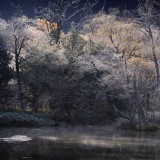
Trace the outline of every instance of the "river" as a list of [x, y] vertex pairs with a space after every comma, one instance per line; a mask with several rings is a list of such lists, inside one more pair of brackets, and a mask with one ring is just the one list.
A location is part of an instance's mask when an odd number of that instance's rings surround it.
[[87, 126], [68, 127], [62, 126], [64, 127], [46, 128], [0, 128], [0, 160], [160, 160], [160, 132], [138, 132], [134, 131], [118, 130], [113, 127], [101, 126], [102, 127], [94, 126], [95, 127]]

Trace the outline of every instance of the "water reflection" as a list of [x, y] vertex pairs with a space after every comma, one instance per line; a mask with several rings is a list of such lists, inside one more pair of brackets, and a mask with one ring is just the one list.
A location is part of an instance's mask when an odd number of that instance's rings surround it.
[[0, 141], [0, 160], [20, 160], [24, 159], [31, 160], [160, 160], [160, 151], [159, 134], [158, 132], [146, 133], [139, 133], [131, 131], [118, 131], [113, 128], [105, 127], [71, 127], [65, 128], [59, 127], [61, 128], [52, 128], [30, 129], [19, 129], [15, 128], [5, 129], [5, 128], [0, 130], [0, 138], [17, 135], [25, 135], [32, 138], [32, 141], [17, 143], [12, 143], [10, 144], [4, 141]]

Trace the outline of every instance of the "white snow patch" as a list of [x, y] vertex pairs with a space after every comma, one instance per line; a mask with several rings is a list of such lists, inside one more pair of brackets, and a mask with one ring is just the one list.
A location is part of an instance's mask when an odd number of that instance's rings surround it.
[[33, 140], [29, 137], [24, 135], [15, 135], [11, 137], [1, 138], [0, 137], [0, 141], [4, 141], [8, 143], [22, 142], [30, 141]]

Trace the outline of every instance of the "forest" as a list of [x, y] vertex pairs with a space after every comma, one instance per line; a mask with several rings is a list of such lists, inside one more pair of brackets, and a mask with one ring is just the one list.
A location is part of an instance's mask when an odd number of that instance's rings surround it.
[[[49, 3], [47, 7], [40, 7], [35, 10], [35, 18], [28, 18], [23, 12], [20, 6], [14, 6], [16, 10], [15, 14], [8, 20], [0, 18], [0, 126], [32, 126], [41, 124], [48, 125], [57, 125], [63, 123], [74, 125], [102, 125], [115, 124], [119, 127], [136, 129], [141, 130], [155, 130], [159, 129], [160, 119], [160, 63], [160, 3], [151, 0], [147, 0], [140, 2], [135, 10], [120, 10], [116, 8], [111, 8], [106, 11], [103, 8], [96, 13], [92, 13], [92, 8], [96, 6], [97, 0], [92, 3], [86, 2], [81, 8], [78, 4], [78, 1], [72, 1], [59, 0]], [[74, 17], [78, 18], [78, 22], [73, 21]], [[40, 124], [35, 124], [38, 120]]]

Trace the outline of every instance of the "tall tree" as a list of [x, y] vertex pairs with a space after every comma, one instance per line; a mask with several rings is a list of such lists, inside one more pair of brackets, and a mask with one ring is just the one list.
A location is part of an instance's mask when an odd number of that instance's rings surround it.
[[7, 43], [7, 48], [8, 52], [10, 52], [13, 56], [14, 65], [16, 74], [16, 77], [18, 89], [19, 100], [21, 104], [21, 108], [22, 106], [22, 84], [20, 72], [21, 72], [21, 67], [22, 61], [25, 55], [25, 48], [27, 44], [27, 41], [29, 38], [26, 31], [29, 25], [28, 25], [30, 21], [29, 20], [28, 18], [22, 15], [18, 16], [16, 16], [12, 17], [12, 19], [8, 21], [7, 27], [6, 28], [4, 32]]
[[160, 75], [159, 66], [158, 51], [157, 49], [159, 45], [160, 41], [160, 30], [159, 32], [160, 13], [159, 9], [160, 3], [156, 2], [158, 1], [150, 0], [145, 0], [145, 2], [139, 2], [138, 8], [136, 13], [137, 15], [133, 22], [134, 23], [137, 25], [137, 29], [145, 36], [149, 43], [151, 59], [154, 63], [155, 67], [156, 79], [156, 86], [157, 90], [159, 89], [160, 85]]

